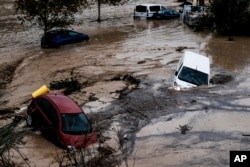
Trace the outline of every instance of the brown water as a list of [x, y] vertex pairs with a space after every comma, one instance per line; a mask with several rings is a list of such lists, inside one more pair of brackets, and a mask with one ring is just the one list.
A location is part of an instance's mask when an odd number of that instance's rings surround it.
[[[207, 31], [196, 32], [178, 20], [155, 21], [139, 20], [134, 20], [132, 16], [132, 9], [134, 5], [133, 3], [125, 7], [120, 8], [121, 14], [127, 16], [120, 19], [115, 18], [108, 19], [100, 24], [95, 22], [88, 22], [81, 26], [74, 27], [75, 30], [89, 34], [91, 39], [89, 43], [81, 43], [64, 46], [59, 49], [40, 49], [40, 39], [42, 32], [37, 28], [32, 28], [26, 29], [18, 25], [15, 21], [11, 21], [12, 17], [5, 16], [0, 18], [0, 33], [2, 37], [0, 40], [0, 65], [11, 64], [17, 60], [22, 59], [21, 63], [17, 65], [12, 81], [8, 84], [4, 94], [0, 99], [1, 104], [5, 105], [1, 107], [19, 107], [26, 106], [29, 102], [32, 92], [44, 84], [48, 85], [51, 81], [61, 79], [69, 76], [71, 69], [74, 69], [80, 77], [81, 82], [87, 81], [93, 84], [89, 87], [82, 89], [80, 93], [71, 95], [79, 104], [84, 104], [90, 111], [94, 110], [92, 105], [88, 103], [88, 95], [94, 94], [101, 99], [99, 103], [95, 103], [95, 108], [100, 108], [111, 101], [117, 96], [111, 93], [124, 88], [126, 84], [120, 81], [112, 82], [112, 89], [109, 89], [111, 84], [110, 79], [115, 76], [130, 73], [141, 79], [145, 78], [149, 78], [153, 80], [162, 80], [170, 85], [173, 72], [177, 61], [182, 53], [175, 50], [178, 47], [182, 46], [194, 51], [210, 57], [213, 63], [231, 71], [243, 71], [249, 68], [250, 38], [246, 37], [233, 37], [234, 41], [228, 41], [226, 37], [217, 36]], [[26, 138], [28, 142], [23, 148], [25, 153], [33, 164], [45, 162], [44, 166], [46, 166], [54, 160], [50, 154], [55, 155], [52, 150], [58, 150], [39, 135], [36, 136], [32, 135]], [[115, 8], [106, 8], [103, 12], [104, 15]], [[93, 17], [91, 11], [86, 13], [85, 17]], [[140, 61], [146, 62], [139, 65]], [[2, 69], [0, 73], [5, 73]]]
[[229, 70], [234, 71], [242, 71], [246, 68], [245, 67], [249, 66], [250, 50], [250, 38], [248, 37], [233, 37], [233, 41], [228, 41], [228, 37], [224, 37], [214, 35], [208, 42], [206, 48], [206, 52], [207, 54], [212, 56], [214, 64], [218, 64]]

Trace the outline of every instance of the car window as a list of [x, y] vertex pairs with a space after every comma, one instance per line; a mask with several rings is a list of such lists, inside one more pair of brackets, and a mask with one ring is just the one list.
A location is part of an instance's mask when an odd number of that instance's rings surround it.
[[173, 12], [172, 10], [173, 14], [178, 15], [178, 12], [174, 10]]
[[155, 11], [153, 12], [158, 11], [160, 10], [160, 6], [150, 6], [150, 9], [149, 7], [150, 11]]
[[68, 37], [69, 35], [67, 31], [61, 31], [60, 34], [61, 37]]
[[136, 6], [136, 11], [139, 12], [146, 12], [147, 11], [147, 7], [145, 6], [138, 5], [140, 6]]
[[72, 36], [77, 36], [78, 34], [78, 33], [71, 31], [69, 31], [69, 35]]
[[171, 12], [169, 11], [165, 11], [165, 14], [170, 15], [171, 15]]
[[163, 5], [161, 8], [161, 10], [167, 10], [167, 7], [166, 9]]
[[57, 33], [52, 32], [48, 32], [47, 34], [46, 32], [46, 36], [45, 34], [46, 38], [52, 39], [55, 38], [56, 34]]
[[58, 115], [56, 110], [53, 106], [48, 100], [40, 98], [40, 99], [37, 100], [37, 103], [40, 108], [41, 108], [44, 113], [52, 123], [55, 127], [59, 127], [59, 120]]

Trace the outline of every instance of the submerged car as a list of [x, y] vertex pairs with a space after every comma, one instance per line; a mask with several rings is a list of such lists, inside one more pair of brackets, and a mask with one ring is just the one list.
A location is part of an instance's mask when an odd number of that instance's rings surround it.
[[54, 30], [51, 30], [44, 34], [41, 40], [41, 47], [44, 48], [57, 48], [61, 46], [62, 45], [87, 41], [89, 40], [89, 36], [87, 34], [76, 32], [72, 30], [62, 29], [58, 29]]
[[140, 18], [149, 19], [153, 18], [153, 15], [157, 12], [162, 10], [166, 10], [166, 9], [163, 5], [159, 4], [153, 4], [148, 3], [144, 4], [139, 4], [135, 6], [134, 13], [134, 18]]
[[174, 79], [173, 85], [176, 90], [180, 90], [182, 88], [190, 88], [202, 85], [209, 85], [210, 71], [210, 61], [208, 57], [186, 50], [180, 59], [177, 66]]
[[164, 9], [166, 10], [161, 10], [155, 13], [153, 16], [154, 19], [166, 19], [179, 18], [180, 16], [180, 15], [176, 10], [168, 9]]
[[90, 123], [86, 115], [83, 111], [81, 107], [74, 102], [71, 98], [62, 94], [47, 93], [34, 98], [33, 98], [31, 103], [28, 107], [27, 112], [27, 126], [33, 127], [36, 129], [40, 129], [43, 135], [56, 144], [64, 148], [72, 147], [79, 148], [83, 148], [89, 146], [97, 141], [96, 133], [92, 132], [92, 128]]

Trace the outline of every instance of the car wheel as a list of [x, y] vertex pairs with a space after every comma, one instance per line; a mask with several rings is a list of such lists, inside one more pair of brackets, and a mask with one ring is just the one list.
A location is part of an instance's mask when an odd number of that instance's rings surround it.
[[33, 125], [33, 120], [32, 116], [28, 114], [26, 119], [26, 123], [28, 127], [34, 126]]

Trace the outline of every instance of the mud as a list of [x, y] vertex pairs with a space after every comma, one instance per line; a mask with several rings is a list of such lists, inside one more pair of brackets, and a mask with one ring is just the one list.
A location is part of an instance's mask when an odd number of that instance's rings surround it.
[[[103, 6], [102, 10], [103, 22], [99, 23], [95, 22], [97, 12], [95, 8], [87, 10], [77, 17], [79, 22], [84, 21], [83, 25], [72, 27], [78, 31], [88, 33], [91, 38], [90, 43], [81, 43], [64, 46], [58, 49], [41, 49], [39, 44], [42, 33], [37, 27], [23, 27], [13, 20], [14, 15], [4, 15], [1, 19], [1, 31], [2, 37], [0, 47], [1, 69], [0, 73], [2, 86], [0, 100], [2, 111], [16, 111], [29, 104], [32, 92], [44, 84], [49, 85], [54, 81], [60, 81], [70, 77], [73, 69], [81, 86], [79, 90], [68, 95], [81, 105], [93, 123], [93, 126], [104, 130], [103, 134], [111, 140], [107, 141], [113, 149], [117, 147], [115, 133], [116, 129], [122, 129], [127, 142], [129, 166], [229, 166], [229, 150], [249, 150], [249, 140], [247, 136], [249, 127], [249, 90], [248, 86], [249, 66], [249, 47], [250, 39], [246, 37], [234, 37], [234, 41], [227, 41], [228, 37], [218, 36], [205, 29], [197, 32], [185, 25], [178, 19], [157, 21], [133, 20], [133, 5], [144, 1], [130, 1], [127, 5], [115, 7]], [[212, 78], [210, 87], [200, 87], [190, 90], [176, 91], [172, 89], [172, 80], [177, 62], [185, 49], [206, 55], [210, 58], [212, 63], [211, 68]], [[34, 134], [24, 137], [25, 144], [20, 147], [29, 160], [31, 166], [41, 166], [56, 165], [55, 156], [62, 150], [46, 140], [40, 134]], [[179, 9], [178, 2], [161, 0], [159, 3]], [[193, 127], [183, 135], [178, 128], [184, 125]], [[6, 20], [10, 21], [14, 26], [4, 28], [6, 24]], [[19, 158], [15, 157], [18, 163], [23, 164]], [[8, 4], [5, 9], [10, 9]]]

